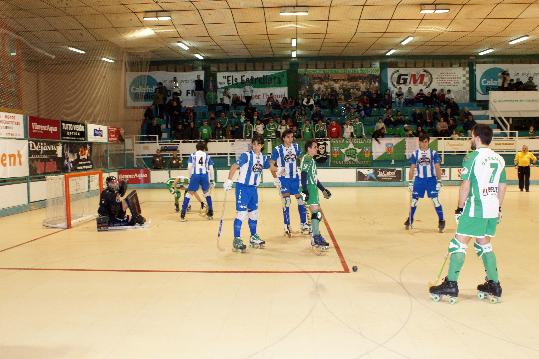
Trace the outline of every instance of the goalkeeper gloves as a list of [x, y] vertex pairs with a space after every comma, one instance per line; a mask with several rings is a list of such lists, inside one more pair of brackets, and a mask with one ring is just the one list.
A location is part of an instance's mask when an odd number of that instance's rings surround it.
[[441, 180], [438, 180], [436, 186], [436, 191], [439, 192], [441, 191], [442, 187], [443, 187], [442, 182]]
[[324, 189], [322, 192], [325, 199], [329, 199], [331, 197], [331, 193], [328, 189]]
[[463, 208], [459, 207], [455, 210], [455, 219], [458, 225], [458, 223], [460, 218], [463, 212]]

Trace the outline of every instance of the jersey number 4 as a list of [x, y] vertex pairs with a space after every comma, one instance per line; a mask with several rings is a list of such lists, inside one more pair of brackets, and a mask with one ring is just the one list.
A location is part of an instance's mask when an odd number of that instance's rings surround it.
[[201, 156], [198, 162], [199, 165], [202, 166], [203, 166], [204, 162], [202, 157]]

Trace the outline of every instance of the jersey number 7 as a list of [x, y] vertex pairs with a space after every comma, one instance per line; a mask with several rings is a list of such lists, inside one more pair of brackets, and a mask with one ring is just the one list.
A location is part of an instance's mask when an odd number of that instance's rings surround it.
[[499, 166], [498, 163], [491, 163], [490, 166], [491, 170], [492, 168], [492, 173], [489, 180], [489, 183], [493, 183], [494, 181], [495, 176], [497, 172]]

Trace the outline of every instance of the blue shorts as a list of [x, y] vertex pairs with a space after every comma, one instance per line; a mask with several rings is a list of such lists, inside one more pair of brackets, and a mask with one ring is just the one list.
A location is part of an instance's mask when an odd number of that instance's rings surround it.
[[299, 194], [299, 186], [300, 182], [299, 178], [291, 178], [279, 177], [280, 182], [281, 184], [281, 188], [280, 190], [281, 194], [287, 193], [291, 195], [295, 195]]
[[253, 211], [258, 209], [258, 198], [257, 187], [253, 186], [245, 185], [238, 183], [236, 183], [236, 188], [235, 192], [236, 196], [236, 211]]
[[426, 191], [428, 198], [434, 198], [438, 197], [438, 192], [436, 189], [437, 181], [436, 177], [431, 177], [429, 178], [416, 178], [414, 182], [413, 189], [413, 194], [412, 196], [414, 199], [423, 198]]
[[201, 187], [203, 192], [207, 192], [209, 189], [210, 184], [209, 183], [209, 178], [208, 174], [194, 174], [190, 177], [190, 181], [187, 190], [190, 192], [194, 192], [198, 191], [199, 187]]

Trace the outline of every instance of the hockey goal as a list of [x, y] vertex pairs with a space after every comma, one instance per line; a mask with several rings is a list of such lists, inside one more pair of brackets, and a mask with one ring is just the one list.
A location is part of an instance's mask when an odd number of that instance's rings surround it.
[[46, 177], [46, 217], [43, 222], [43, 226], [57, 228], [70, 228], [74, 225], [96, 218], [99, 204], [99, 196], [103, 189], [103, 175], [102, 171], [90, 171], [86, 172], [79, 172], [56, 175]]

